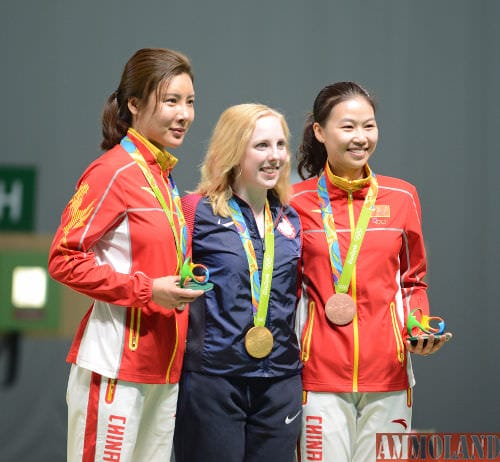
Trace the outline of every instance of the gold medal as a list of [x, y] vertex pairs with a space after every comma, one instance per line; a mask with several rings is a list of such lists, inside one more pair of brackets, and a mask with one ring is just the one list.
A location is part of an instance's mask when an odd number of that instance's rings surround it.
[[356, 306], [352, 297], [344, 293], [338, 293], [331, 296], [328, 300], [325, 306], [326, 317], [334, 324], [342, 326], [350, 323], [353, 319], [356, 313]]
[[248, 330], [245, 336], [245, 347], [249, 355], [253, 357], [258, 359], [263, 358], [270, 354], [274, 342], [272, 334], [266, 327], [262, 326], [255, 326]]

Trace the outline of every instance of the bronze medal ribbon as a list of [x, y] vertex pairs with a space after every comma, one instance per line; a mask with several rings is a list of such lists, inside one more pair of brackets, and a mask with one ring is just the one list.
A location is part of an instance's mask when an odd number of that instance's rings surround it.
[[322, 218], [328, 246], [333, 278], [334, 285], [336, 293], [347, 293], [358, 256], [368, 225], [375, 203], [378, 191], [378, 183], [373, 173], [369, 189], [366, 197], [351, 240], [347, 254], [343, 266], [342, 262], [335, 224], [327, 188], [325, 171], [318, 179], [317, 188]]

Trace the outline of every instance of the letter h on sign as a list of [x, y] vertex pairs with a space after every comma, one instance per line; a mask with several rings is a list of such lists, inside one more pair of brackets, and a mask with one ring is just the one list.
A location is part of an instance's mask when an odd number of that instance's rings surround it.
[[26, 167], [0, 166], [0, 231], [33, 231], [34, 227], [35, 193], [35, 188], [36, 172], [34, 167]]

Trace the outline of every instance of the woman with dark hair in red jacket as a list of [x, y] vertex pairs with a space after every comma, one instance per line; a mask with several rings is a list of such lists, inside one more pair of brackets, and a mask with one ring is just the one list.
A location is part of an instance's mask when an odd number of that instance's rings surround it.
[[122, 460], [141, 461], [170, 461], [178, 388], [187, 328], [187, 312], [182, 308], [204, 292], [179, 288], [179, 273], [188, 253], [187, 230], [177, 189], [171, 174], [177, 159], [165, 149], [180, 147], [194, 118], [194, 96], [193, 77], [189, 60], [183, 54], [167, 49], [140, 49], [127, 61], [118, 89], [109, 97], [103, 112], [103, 140], [101, 145], [106, 151], [87, 168], [79, 180], [76, 191], [64, 211], [50, 251], [49, 272], [54, 279], [93, 299], [93, 304], [81, 322], [67, 359], [72, 364], [67, 391], [68, 415], [68, 461]]
[[375, 433], [380, 432], [403, 432], [411, 429], [413, 375], [409, 353], [428, 355], [438, 350], [449, 337], [430, 336], [427, 343], [421, 337], [413, 346], [406, 337], [405, 325], [408, 315], [416, 309], [428, 315], [427, 286], [425, 282], [426, 258], [421, 226], [420, 202], [414, 185], [400, 179], [374, 174], [368, 163], [376, 148], [378, 135], [374, 101], [365, 89], [353, 82], [340, 82], [324, 87], [315, 99], [313, 111], [306, 123], [299, 155], [299, 173], [305, 181], [296, 185], [291, 203], [300, 215], [303, 232], [302, 270], [303, 300], [299, 326], [302, 336], [304, 407], [301, 446], [301, 460], [320, 460], [340, 462], [375, 461]]

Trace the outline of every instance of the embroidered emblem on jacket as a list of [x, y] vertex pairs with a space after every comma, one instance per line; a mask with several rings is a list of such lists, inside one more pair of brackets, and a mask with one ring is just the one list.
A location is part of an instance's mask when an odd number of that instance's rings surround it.
[[281, 220], [277, 227], [277, 229], [281, 234], [290, 239], [296, 238], [295, 237], [297, 233], [297, 232], [295, 228], [285, 215]]

